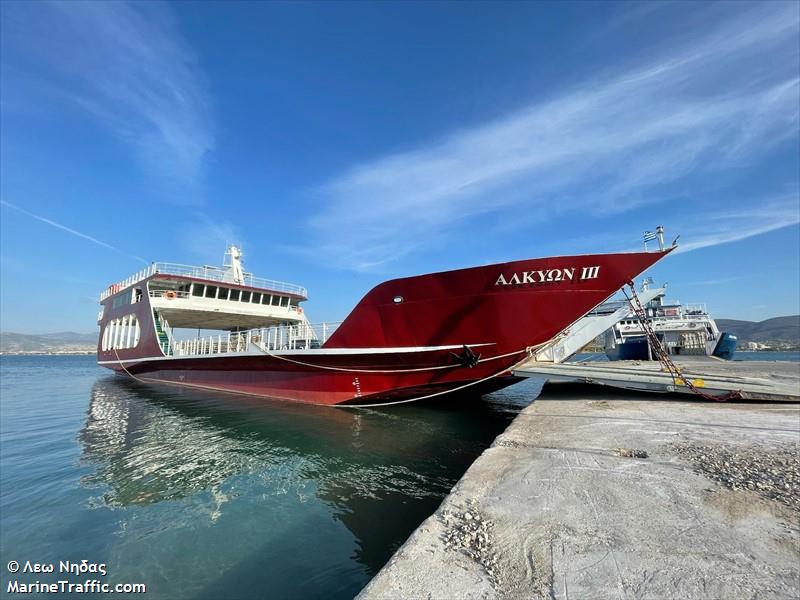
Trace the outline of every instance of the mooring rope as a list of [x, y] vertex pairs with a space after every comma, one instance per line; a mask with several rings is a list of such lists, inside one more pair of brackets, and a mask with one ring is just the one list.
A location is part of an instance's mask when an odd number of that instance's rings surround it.
[[[477, 363], [504, 358], [525, 352], [526, 356], [512, 366], [500, 370], [488, 376], [478, 380], [472, 381], [458, 387], [418, 397], [390, 402], [361, 404], [327, 404], [311, 402], [307, 404], [340, 408], [366, 408], [388, 406], [419, 401], [446, 394], [453, 393], [490, 380], [506, 372], [512, 371], [518, 366], [522, 364], [533, 354], [534, 350], [544, 345], [540, 345], [526, 347], [526, 349], [478, 360]], [[175, 382], [157, 379], [142, 379], [130, 372], [124, 365], [118, 354], [117, 349], [113, 349], [119, 365], [132, 379], [145, 384], [152, 382], [174, 384], [231, 393], [243, 393], [261, 397], [274, 398], [270, 396], [263, 396], [247, 392], [239, 392], [232, 390], [183, 382]], [[309, 364], [266, 353], [269, 355], [303, 365], [340, 371], [345, 371], [375, 373], [414, 372], [425, 370], [456, 367], [461, 365], [452, 365], [440, 366], [424, 369], [398, 370], [351, 370]], [[290, 398], [275, 398], [290, 401], [297, 401]]]
[[124, 365], [118, 354], [116, 347], [111, 347], [113, 349], [119, 365], [131, 378], [142, 383], [147, 383], [147, 380], [139, 378], [131, 373]]
[[457, 387], [418, 397], [390, 402], [362, 404], [338, 404], [333, 406], [337, 408], [368, 408], [388, 406], [420, 401], [446, 394], [454, 393], [467, 388], [490, 380], [497, 377], [503, 373], [512, 371], [523, 363], [531, 356], [529, 355], [508, 368], [499, 371], [479, 380], [473, 381]]
[[[297, 360], [273, 353], [266, 348], [262, 348], [267, 355], [277, 359], [307, 367], [325, 370], [354, 373], [408, 373], [430, 371], [457, 368], [463, 365], [457, 364], [459, 363], [409, 369], [358, 369], [315, 364]], [[538, 346], [530, 347], [530, 346], [523, 349], [478, 360], [476, 364], [509, 357], [519, 354], [524, 353], [530, 354]]]

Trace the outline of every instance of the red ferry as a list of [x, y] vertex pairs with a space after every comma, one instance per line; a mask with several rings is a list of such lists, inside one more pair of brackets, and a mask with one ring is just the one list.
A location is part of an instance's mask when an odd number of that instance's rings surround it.
[[673, 249], [652, 251], [540, 258], [481, 266], [390, 280], [372, 288], [341, 323], [311, 324], [300, 304], [308, 298], [305, 287], [257, 278], [243, 270], [240, 249], [231, 245], [221, 268], [158, 263], [110, 287], [100, 295], [98, 364], [135, 379], [317, 404], [338, 405], [372, 405], [416, 400], [467, 390], [480, 394], [519, 382], [511, 371], [533, 351], [559, 334]]

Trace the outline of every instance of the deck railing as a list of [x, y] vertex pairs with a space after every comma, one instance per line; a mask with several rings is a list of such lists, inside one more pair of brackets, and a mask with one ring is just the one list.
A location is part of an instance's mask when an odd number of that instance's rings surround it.
[[302, 350], [320, 348], [342, 322], [318, 323], [317, 324], [303, 323], [254, 329], [238, 332], [197, 337], [192, 339], [180, 340], [171, 339], [171, 348], [173, 356], [201, 356], [258, 351], [269, 352], [284, 350]]
[[[190, 297], [190, 293], [186, 291], [170, 290], [158, 289], [149, 290], [148, 294], [152, 298], [179, 298], [184, 299]], [[198, 298], [203, 299], [203, 296]]]
[[110, 296], [146, 278], [156, 274], [162, 274], [182, 276], [235, 285], [241, 285], [271, 291], [288, 293], [307, 298], [307, 291], [305, 287], [290, 283], [256, 277], [249, 273], [244, 273], [243, 282], [234, 282], [229, 270], [210, 266], [194, 266], [171, 263], [158, 262], [111, 286], [99, 295], [101, 302]]

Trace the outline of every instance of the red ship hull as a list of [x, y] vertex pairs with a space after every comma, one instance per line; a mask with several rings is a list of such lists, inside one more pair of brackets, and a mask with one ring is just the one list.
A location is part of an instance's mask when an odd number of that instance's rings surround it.
[[[151, 308], [146, 300], [136, 307], [137, 318], [143, 323], [141, 343], [134, 349], [104, 351], [98, 346], [99, 364], [143, 380], [318, 404], [376, 404], [425, 398], [463, 390], [484, 391], [515, 383], [510, 370], [528, 356], [528, 349], [546, 343], [664, 256], [667, 252], [590, 255], [526, 260], [392, 280], [376, 286], [361, 301], [321, 349], [184, 357], [164, 356], [156, 340]], [[108, 304], [104, 322], [117, 316]]]

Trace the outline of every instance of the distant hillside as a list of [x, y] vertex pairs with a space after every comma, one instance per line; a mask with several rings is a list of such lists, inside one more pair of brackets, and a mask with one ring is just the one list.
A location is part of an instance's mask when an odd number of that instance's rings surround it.
[[23, 334], [3, 331], [0, 335], [0, 352], [7, 353], [30, 352], [55, 353], [90, 352], [96, 350], [97, 338], [97, 333], [85, 334], [70, 332], [63, 332], [47, 334]]
[[789, 343], [793, 345], [800, 345], [800, 315], [777, 317], [758, 322], [728, 319], [715, 319], [719, 329], [737, 335], [740, 341], [749, 341], [763, 343], [780, 341]]

